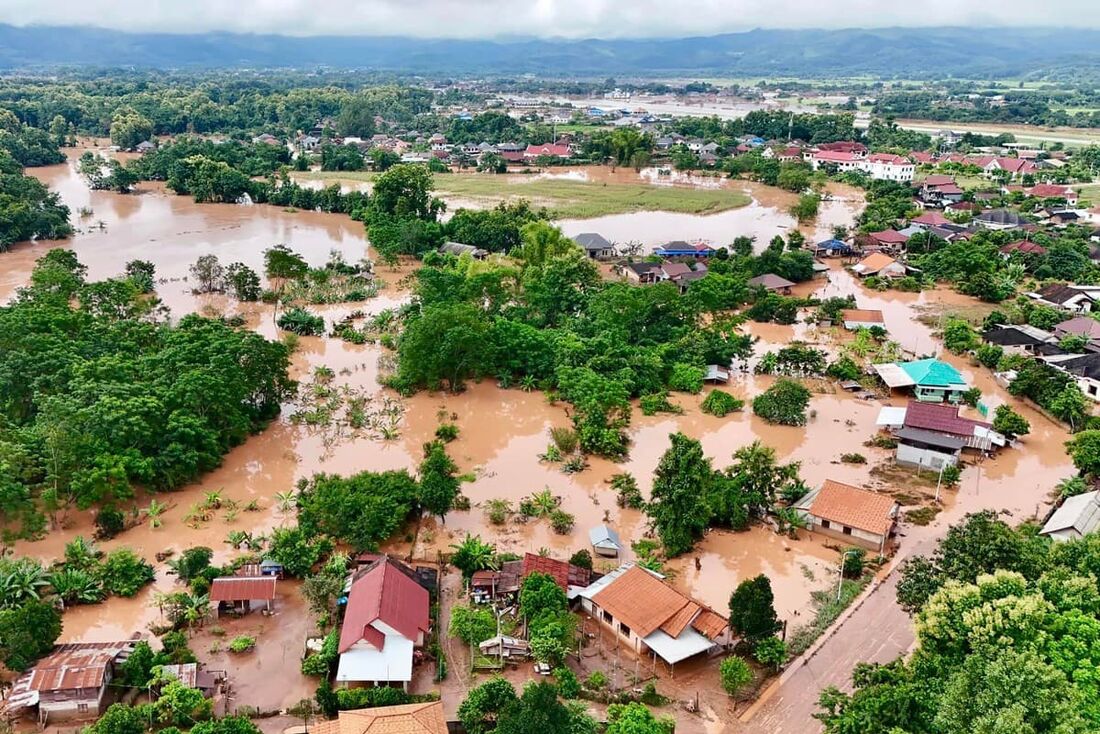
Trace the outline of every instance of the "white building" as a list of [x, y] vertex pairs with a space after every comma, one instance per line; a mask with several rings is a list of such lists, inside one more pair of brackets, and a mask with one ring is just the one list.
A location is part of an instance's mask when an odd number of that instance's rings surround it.
[[916, 165], [904, 156], [888, 154], [874, 154], [864, 157], [856, 153], [841, 151], [814, 151], [810, 157], [811, 168], [816, 171], [823, 165], [834, 167], [840, 172], [856, 170], [866, 172], [872, 179], [905, 182], [912, 181]]
[[887, 495], [862, 489], [831, 480], [826, 480], [821, 487], [813, 490], [795, 504], [794, 509], [806, 520], [808, 529], [846, 542], [882, 552], [894, 528], [899, 507], [897, 502]]
[[1056, 541], [1067, 541], [1081, 538], [1100, 527], [1100, 491], [1093, 491], [1066, 498], [1058, 509], [1052, 513], [1040, 532], [1041, 535], [1049, 536]]

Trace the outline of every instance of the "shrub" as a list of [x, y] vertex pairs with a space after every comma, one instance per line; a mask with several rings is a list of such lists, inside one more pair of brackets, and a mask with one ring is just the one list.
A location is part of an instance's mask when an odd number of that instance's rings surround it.
[[677, 363], [673, 365], [668, 384], [672, 390], [691, 393], [701, 393], [706, 372], [704, 368], [689, 364]]
[[965, 391], [961, 394], [961, 400], [967, 405], [971, 407], [976, 407], [981, 397], [982, 393], [980, 389], [976, 387], [972, 387]]
[[668, 392], [664, 391], [660, 392], [641, 396], [639, 403], [642, 413], [647, 416], [651, 416], [660, 413], [666, 413], [679, 414], [683, 412], [682, 408], [670, 402]]
[[786, 660], [787, 654], [787, 646], [782, 640], [775, 636], [770, 636], [758, 642], [755, 648], [754, 653], [756, 660], [762, 664], [773, 668], [777, 668]]
[[586, 549], [581, 549], [573, 554], [569, 560], [570, 564], [581, 568], [585, 568], [591, 570], [593, 567], [593, 561], [591, 553]]
[[866, 551], [861, 548], [849, 548], [844, 551], [842, 570], [844, 577], [853, 579], [858, 578], [863, 575], [866, 555]]
[[312, 677], [327, 677], [330, 671], [330, 662], [322, 654], [312, 654], [302, 660], [301, 667], [301, 674]]
[[108, 593], [125, 597], [132, 597], [144, 586], [154, 580], [155, 574], [153, 567], [130, 550], [125, 548], [120, 548], [111, 552], [105, 559], [99, 570], [99, 575], [105, 589]]
[[467, 645], [474, 645], [490, 638], [496, 633], [496, 621], [492, 613], [487, 609], [457, 605], [452, 609], [449, 633]]
[[252, 650], [256, 644], [255, 638], [245, 635], [241, 635], [236, 637], [229, 643], [228, 648], [230, 652], [237, 653], [243, 653]]
[[745, 660], [736, 656], [731, 656], [722, 660], [719, 669], [720, 682], [723, 689], [731, 696], [735, 695], [753, 680], [753, 674], [751, 668]]
[[1003, 348], [999, 345], [986, 343], [977, 348], [976, 352], [976, 356], [979, 362], [987, 368], [994, 369], [1000, 361], [1004, 354]]
[[616, 501], [619, 506], [634, 509], [641, 509], [644, 505], [644, 500], [636, 481], [631, 474], [623, 472], [615, 474], [611, 478], [611, 488], [616, 492], [617, 496]]
[[448, 443], [457, 439], [459, 432], [457, 425], [450, 423], [444, 423], [437, 427], [435, 433], [435, 437], [443, 442]]
[[554, 670], [553, 674], [557, 683], [558, 692], [563, 699], [574, 699], [579, 696], [581, 689], [580, 684], [574, 672], [570, 669], [563, 666]]
[[955, 318], [949, 318], [946, 323], [943, 334], [944, 346], [954, 353], [960, 354], [968, 352], [976, 348], [979, 344], [979, 339], [973, 328], [965, 321]]
[[579, 434], [574, 430], [567, 427], [555, 427], [550, 429], [551, 438], [554, 444], [563, 455], [569, 455], [575, 452], [579, 444]]
[[608, 684], [608, 680], [605, 674], [600, 671], [594, 671], [584, 680], [584, 688], [594, 691], [600, 691], [606, 688]]
[[488, 500], [486, 504], [486, 514], [490, 522], [495, 525], [503, 525], [511, 512], [511, 506], [509, 500], [496, 498]]
[[97, 512], [95, 519], [96, 532], [95, 537], [102, 539], [107, 539], [115, 537], [125, 529], [125, 517], [122, 512], [114, 508], [104, 507]]
[[809, 403], [810, 391], [799, 383], [790, 379], [782, 378], [753, 400], [753, 412], [770, 423], [799, 426], [806, 424], [806, 409]]
[[570, 532], [574, 525], [575, 519], [573, 515], [560, 509], [555, 509], [549, 515], [551, 526], [556, 533], [565, 535]]
[[740, 411], [744, 405], [744, 401], [737, 398], [722, 390], [715, 389], [711, 391], [703, 401], [700, 407], [703, 412], [719, 417], [724, 417], [732, 412]]
[[299, 307], [294, 307], [286, 311], [278, 317], [277, 324], [279, 328], [301, 336], [318, 336], [324, 332], [324, 322], [323, 318]]
[[943, 468], [941, 476], [944, 485], [951, 486], [957, 485], [961, 477], [961, 468], [957, 465], [950, 465]]
[[865, 456], [859, 453], [845, 453], [840, 456], [841, 463], [860, 464], [865, 464], [867, 460]]
[[840, 358], [829, 365], [826, 371], [828, 376], [841, 381], [858, 381], [862, 376], [862, 371], [857, 363], [849, 357], [845, 356]]

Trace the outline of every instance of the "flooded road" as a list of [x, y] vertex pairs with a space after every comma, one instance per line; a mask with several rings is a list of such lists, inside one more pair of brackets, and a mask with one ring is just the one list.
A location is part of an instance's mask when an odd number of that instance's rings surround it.
[[[423, 521], [414, 542], [412, 529], [394, 539], [391, 550], [430, 559], [470, 532], [495, 543], [501, 552], [549, 551], [561, 558], [588, 546], [587, 531], [596, 523], [609, 522], [628, 544], [648, 533], [643, 513], [618, 507], [608, 482], [616, 472], [631, 472], [648, 497], [652, 473], [675, 430], [699, 439], [715, 467], [726, 467], [737, 449], [757, 440], [774, 449], [780, 462], [800, 461], [802, 478], [812, 487], [829, 478], [861, 486], [901, 490], [871, 472], [890, 459], [888, 451], [862, 446], [875, 433], [875, 419], [884, 402], [861, 400], [833, 388], [813, 394], [807, 427], [769, 426], [748, 410], [719, 419], [698, 410], [704, 395], [673, 394], [684, 415], [632, 416], [630, 456], [620, 465], [594, 457], [586, 471], [571, 476], [538, 459], [548, 446], [550, 427], [570, 425], [565, 404], [550, 405], [543, 393], [503, 390], [487, 380], [457, 395], [421, 393], [404, 400], [399, 436], [386, 442], [363, 436], [340, 439], [290, 422], [291, 406], [266, 430], [230, 452], [219, 468], [176, 492], [156, 496], [169, 506], [158, 529], [145, 522], [102, 544], [105, 549], [126, 545], [150, 560], [159, 552], [206, 545], [216, 550], [218, 563], [236, 554], [225, 541], [231, 529], [261, 534], [294, 519], [279, 510], [276, 493], [291, 491], [296, 481], [320, 471], [347, 474], [365, 470], [414, 469], [441, 419], [458, 424], [460, 437], [447, 447], [462, 472], [474, 477], [462, 485], [472, 510]], [[134, 196], [88, 191], [70, 165], [32, 171], [57, 190], [71, 207], [91, 206], [105, 233], [78, 219], [81, 232], [65, 243], [22, 244], [0, 257], [0, 299], [7, 299], [27, 280], [35, 259], [51, 247], [71, 247], [88, 267], [90, 279], [117, 275], [131, 258], [149, 259], [157, 265], [158, 293], [177, 317], [204, 307], [237, 308], [224, 299], [192, 296], [183, 278], [197, 257], [207, 253], [262, 269], [262, 250], [283, 241], [317, 265], [335, 248], [351, 261], [369, 254], [361, 225], [344, 216], [281, 210], [273, 207], [197, 204], [147, 184]], [[673, 584], [721, 611], [739, 581], [764, 572], [772, 579], [779, 616], [796, 625], [810, 614], [811, 593], [835, 584], [838, 554], [810, 533], [793, 540], [759, 527], [740, 533], [711, 531], [693, 553], [666, 564]], [[988, 507], [1010, 509], [1017, 519], [1032, 516], [1056, 482], [1074, 471], [1064, 451], [1065, 429], [1007, 395], [986, 371], [948, 354], [947, 358], [983, 391], [987, 406], [1009, 402], [1031, 422], [1032, 434], [991, 460], [966, 468], [959, 489], [944, 491], [944, 509], [929, 527], [904, 527], [903, 547], [931, 537], [966, 512]], [[271, 707], [297, 702], [305, 685], [297, 672], [298, 643], [313, 627], [287, 584], [282, 617], [247, 619], [279, 643], [253, 658], [233, 658], [204, 649], [216, 643], [203, 631], [195, 649], [213, 667], [230, 665], [241, 672], [241, 704], [247, 695]], [[976, 307], [974, 300], [943, 289], [918, 294], [868, 291], [834, 261], [827, 278], [799, 286], [800, 295], [856, 295], [860, 308], [882, 309], [892, 338], [913, 352], [942, 351], [932, 328], [916, 320], [921, 311]], [[600, 231], [609, 238], [637, 239], [650, 228], [666, 227], [653, 241], [706, 237], [725, 243], [742, 234], [755, 234], [762, 244], [783, 230], [782, 191], [773, 198], [727, 214], [751, 217], [712, 226], [716, 217], [693, 217], [711, 230], [680, 230], [673, 214], [625, 214], [621, 233], [606, 222], [561, 223], [569, 231]], [[117, 639], [158, 620], [154, 594], [179, 588], [159, 562], [157, 583], [134, 598], [69, 610], [65, 615], [62, 641]], [[379, 361], [387, 355], [379, 345], [352, 345], [331, 338], [303, 338], [293, 358], [293, 373], [301, 380], [322, 364], [335, 370], [337, 383], [382, 398]], [[523, 497], [548, 488], [562, 499], [562, 509], [576, 516], [574, 529], [557, 535], [545, 520], [489, 525], [483, 505], [492, 499], [506, 499], [515, 508]], [[800, 338], [835, 353], [849, 336], [802, 322], [793, 326], [749, 323], [745, 328], [760, 339], [758, 354]], [[15, 552], [51, 560], [61, 556], [65, 542], [79, 534], [92, 536], [91, 515], [73, 510], [64, 529], [36, 542], [17, 542]], [[189, 509], [211, 490], [243, 507], [255, 500], [255, 511], [220, 512], [204, 523], [186, 524]], [[399, 282], [409, 269], [381, 270], [387, 289], [361, 307], [371, 313], [402, 300]], [[726, 389], [747, 400], [765, 389], [773, 378], [736, 373]], [[242, 308], [252, 329], [276, 337], [272, 306], [249, 304]], [[850, 223], [858, 204], [838, 199], [815, 229]], [[349, 305], [318, 308], [330, 323], [353, 310]], [[262, 691], [259, 681], [280, 669], [280, 690]], [[867, 464], [839, 463], [846, 452], [864, 453]], [[906, 398], [895, 394], [886, 402], [902, 406]], [[150, 497], [140, 496], [134, 505], [146, 507]]]

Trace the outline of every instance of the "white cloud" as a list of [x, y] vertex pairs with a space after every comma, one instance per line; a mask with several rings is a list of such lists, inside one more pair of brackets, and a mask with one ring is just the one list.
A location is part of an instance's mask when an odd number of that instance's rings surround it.
[[991, 25], [1100, 27], [1100, 6], [1096, 0], [1050, 0], [1042, 4], [1029, 0], [926, 0], [920, 3], [893, 0], [591, 0], [323, 0], [0, 0], [0, 22], [19, 24], [90, 25], [124, 30], [175, 32], [229, 31], [302, 35], [404, 35], [426, 37], [475, 38], [510, 36], [567, 37], [661, 37], [712, 34], [758, 28], [830, 28], [952, 25], [985, 28]]

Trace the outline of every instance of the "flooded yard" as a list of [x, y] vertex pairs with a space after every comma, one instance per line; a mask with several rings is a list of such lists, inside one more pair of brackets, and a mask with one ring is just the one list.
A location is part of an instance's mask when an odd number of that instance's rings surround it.
[[[632, 416], [630, 457], [618, 464], [594, 457], [586, 471], [569, 476], [538, 458], [547, 448], [550, 427], [569, 425], [568, 405], [549, 403], [543, 393], [503, 390], [486, 380], [457, 395], [421, 393], [401, 401], [404, 411], [398, 438], [386, 442], [363, 437], [338, 440], [289, 421], [292, 405], [268, 428], [228, 453], [221, 467], [182, 489], [156, 497], [169, 506], [158, 529], [145, 522], [102, 544], [106, 549], [126, 545], [151, 561], [157, 553], [207, 544], [222, 562], [234, 553], [224, 540], [231, 529], [261, 534], [291, 519], [280, 512], [274, 496], [317, 472], [348, 474], [364, 470], [415, 469], [441, 418], [459, 426], [459, 437], [447, 447], [462, 472], [474, 477], [462, 486], [472, 509], [423, 522], [414, 541], [413, 533], [395, 538], [391, 550], [429, 558], [470, 532], [496, 544], [499, 551], [534, 552], [544, 549], [561, 558], [588, 546], [588, 529], [609, 522], [628, 544], [647, 533], [647, 518], [639, 511], [619, 508], [608, 482], [616, 472], [631, 472], [648, 497], [653, 471], [675, 430], [699, 439], [716, 468], [728, 465], [735, 450], [756, 440], [774, 448], [780, 462], [800, 461], [802, 478], [812, 487], [827, 479], [892, 490], [871, 474], [874, 466], [890, 460], [888, 451], [866, 447], [882, 404], [904, 405], [903, 395], [871, 401], [836, 392], [814, 393], [807, 427], [769, 426], [748, 409], [719, 419], [698, 410], [704, 395], [672, 395], [684, 415]], [[205, 306], [231, 310], [237, 305], [192, 296], [184, 279], [197, 256], [211, 253], [261, 269], [263, 249], [282, 242], [320, 265], [334, 248], [352, 262], [369, 254], [361, 225], [344, 216], [281, 210], [273, 207], [196, 204], [147, 183], [133, 196], [89, 191], [69, 164], [34, 171], [74, 209], [90, 206], [94, 214], [77, 222], [80, 232], [67, 242], [19, 245], [0, 257], [0, 300], [7, 300], [28, 278], [35, 259], [51, 247], [72, 247], [94, 279], [119, 274], [127, 260], [139, 258], [155, 262], [159, 294], [177, 318]], [[772, 579], [779, 616], [795, 626], [810, 615], [811, 592], [835, 585], [839, 555], [811, 533], [792, 539], [759, 527], [741, 533], [711, 531], [693, 553], [667, 564], [673, 585], [722, 611], [738, 582], [762, 573]], [[988, 371], [946, 355], [982, 393], [989, 408], [1008, 401], [1031, 422], [1032, 433], [994, 458], [966, 468], [958, 489], [944, 491], [944, 509], [929, 527], [903, 526], [903, 535], [920, 537], [978, 508], [1004, 508], [1018, 519], [1036, 514], [1053, 485], [1074, 470], [1063, 448], [1066, 430], [997, 387]], [[213, 669], [228, 669], [239, 703], [277, 709], [310, 694], [315, 684], [298, 673], [298, 659], [311, 623], [293, 583], [283, 583], [274, 618], [256, 615], [222, 624], [228, 638], [252, 629], [262, 644], [245, 657], [210, 651], [217, 644], [209, 625], [194, 638], [193, 648]], [[561, 223], [566, 232], [598, 231], [615, 240], [711, 239], [723, 243], [747, 233], [763, 242], [793, 226], [779, 192], [749, 189], [760, 202], [708, 218], [652, 212]], [[860, 308], [882, 309], [891, 337], [918, 354], [943, 351], [931, 328], [916, 319], [922, 310], [973, 306], [975, 301], [946, 290], [907, 293], [867, 291], [836, 263], [827, 278], [800, 286], [800, 295], [856, 295]], [[178, 587], [159, 562], [157, 583], [135, 597], [67, 611], [61, 641], [114, 640], [145, 628], [159, 618], [154, 595]], [[378, 395], [381, 346], [356, 346], [332, 338], [306, 337], [293, 357], [295, 375], [302, 379], [322, 364], [335, 370], [337, 383]], [[556, 534], [545, 520], [491, 526], [482, 507], [490, 499], [506, 499], [515, 507], [523, 497], [547, 488], [562, 498], [562, 508], [577, 518], [570, 534]], [[746, 328], [760, 339], [758, 354], [799, 338], [833, 349], [845, 337], [834, 330], [749, 323]], [[64, 528], [39, 541], [16, 543], [15, 552], [54, 560], [73, 536], [93, 534], [90, 514], [71, 511]], [[210, 490], [244, 504], [256, 500], [258, 511], [219, 515], [194, 527], [183, 522], [189, 507]], [[807, 235], [823, 237], [834, 224], [850, 224], [858, 204], [839, 192]], [[363, 308], [372, 312], [405, 298], [398, 285], [408, 269], [381, 270], [387, 289]], [[773, 378], [735, 373], [728, 390], [747, 401], [764, 390]], [[247, 304], [242, 308], [252, 328], [275, 337], [272, 306]], [[720, 731], [722, 712], [683, 730]], [[847, 451], [866, 454], [867, 464], [841, 464], [838, 457]], [[329, 320], [345, 316], [350, 306], [318, 308]]]

